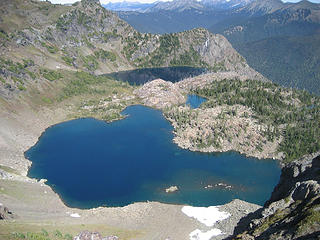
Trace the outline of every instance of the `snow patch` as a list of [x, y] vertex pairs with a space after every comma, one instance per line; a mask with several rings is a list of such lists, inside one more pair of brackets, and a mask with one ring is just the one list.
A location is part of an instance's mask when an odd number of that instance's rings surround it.
[[221, 230], [216, 228], [215, 228], [203, 233], [201, 230], [197, 229], [192, 232], [189, 234], [190, 240], [210, 240], [212, 237], [217, 236], [222, 234]]
[[80, 218], [81, 216], [77, 213], [72, 213], [71, 215], [70, 213], [70, 217], [76, 218]]
[[192, 217], [196, 219], [200, 222], [204, 224], [209, 227], [212, 227], [215, 223], [223, 220], [226, 219], [231, 216], [231, 214], [227, 212], [219, 211], [219, 208], [215, 206], [205, 207], [199, 207], [185, 206], [181, 209], [184, 214], [185, 214], [190, 217]]

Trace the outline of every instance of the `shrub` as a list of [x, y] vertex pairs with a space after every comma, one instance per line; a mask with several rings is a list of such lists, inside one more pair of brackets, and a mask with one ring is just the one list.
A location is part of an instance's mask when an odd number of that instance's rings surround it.
[[47, 80], [52, 81], [62, 78], [63, 78], [63, 76], [60, 72], [44, 69], [42, 69], [41, 72], [42, 76], [47, 79]]
[[61, 59], [62, 57], [62, 61], [63, 59], [65, 63], [70, 66], [73, 66], [73, 59], [71, 57], [67, 56], [62, 56]]

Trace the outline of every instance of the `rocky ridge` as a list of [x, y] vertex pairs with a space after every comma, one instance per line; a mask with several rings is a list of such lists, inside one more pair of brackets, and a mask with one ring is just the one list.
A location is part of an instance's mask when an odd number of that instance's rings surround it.
[[[265, 204], [264, 208], [242, 219], [235, 231], [234, 239], [319, 239], [320, 233], [320, 217], [319, 213], [320, 203], [320, 152], [302, 158], [283, 167], [279, 183], [275, 188], [270, 199]], [[244, 223], [249, 221], [249, 225]]]

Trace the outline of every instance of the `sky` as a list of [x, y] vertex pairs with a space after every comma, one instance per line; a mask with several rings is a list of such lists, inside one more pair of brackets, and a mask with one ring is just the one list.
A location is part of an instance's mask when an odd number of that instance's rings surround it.
[[[53, 3], [59, 3], [63, 4], [68, 3], [73, 3], [80, 0], [49, 0]], [[138, 2], [149, 3], [157, 1], [155, 0], [126, 0], [128, 2]], [[111, 2], [121, 2], [125, 0], [101, 0], [99, 1], [103, 4], [105, 4]], [[297, 2], [300, 0], [282, 0], [285, 2]], [[320, 0], [310, 0], [311, 2], [320, 3]], [[156, 0], [159, 1], [169, 1], [167, 0]]]

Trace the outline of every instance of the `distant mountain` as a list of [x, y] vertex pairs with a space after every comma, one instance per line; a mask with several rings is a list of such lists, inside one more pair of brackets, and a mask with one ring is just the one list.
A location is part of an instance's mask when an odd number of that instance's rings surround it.
[[142, 12], [151, 7], [155, 5], [153, 3], [149, 4], [148, 3], [132, 2], [128, 2], [124, 1], [122, 2], [116, 2], [114, 3], [110, 2], [107, 4], [102, 4], [102, 6], [109, 10], [116, 11], [133, 11]]
[[238, 10], [241, 11], [239, 12], [243, 11], [253, 15], [259, 15], [271, 13], [276, 11], [284, 7], [286, 4], [284, 3], [280, 0], [256, 0], [250, 2], [242, 8]]
[[[158, 34], [170, 33], [193, 29], [199, 27], [209, 28], [213, 24], [217, 23], [226, 17], [225, 12], [226, 4], [229, 0], [205, 0], [205, 2], [194, 0], [172, 0], [174, 1], [162, 2], [158, 2], [143, 12], [131, 11], [118, 11], [118, 15], [139, 31]], [[239, 2], [243, 0], [230, 0], [230, 2]]]
[[220, 9], [230, 9], [244, 6], [248, 4], [254, 0], [202, 0], [201, 2], [204, 6], [208, 7], [212, 7]]
[[[227, 21], [220, 22], [212, 25], [209, 29], [210, 31], [223, 33], [230, 40], [234, 43], [250, 42], [271, 37], [286, 36], [302, 36], [311, 35], [319, 33], [320, 17], [320, 4], [315, 4], [305, 1], [295, 4], [287, 4], [279, 3], [278, 0], [257, 0], [233, 13], [231, 18]], [[266, 2], [273, 3], [275, 4], [266, 4]], [[280, 5], [276, 5], [277, 1]], [[237, 21], [233, 20], [237, 17]]]
[[[312, 3], [306, 0], [296, 3], [284, 3], [280, 0], [203, 0], [199, 2], [194, 0], [177, 0], [170, 2], [162, 2], [150, 7], [144, 13], [134, 12], [118, 12], [119, 16], [141, 32], [160, 33], [168, 33], [177, 32], [199, 27], [203, 27], [214, 33], [219, 33], [225, 36], [232, 44], [247, 60], [252, 66], [275, 82], [288, 86], [303, 88], [320, 94], [320, 88], [315, 86], [320, 86], [320, 55], [318, 54], [320, 29], [320, 4]], [[308, 54], [299, 50], [304, 49]]]
[[[290, 3], [285, 4], [277, 0], [265, 1], [257, 0], [238, 10], [238, 17], [237, 21], [222, 22], [214, 24], [209, 28], [210, 31], [222, 33], [232, 44], [246, 59], [251, 66], [272, 80], [283, 85], [307, 89], [318, 94], [320, 94], [320, 56], [320, 4], [316, 4], [305, 1], [300, 2], [296, 4]], [[244, 14], [246, 11], [248, 15]]]
[[162, 2], [158, 2], [153, 6], [147, 10], [147, 12], [166, 11], [173, 11], [182, 12], [188, 10], [204, 10], [204, 5], [202, 5], [199, 1], [195, 0], [172, 0], [174, 1]]

